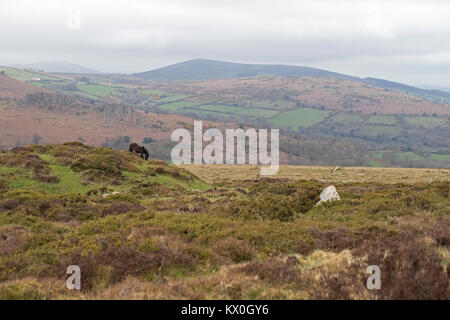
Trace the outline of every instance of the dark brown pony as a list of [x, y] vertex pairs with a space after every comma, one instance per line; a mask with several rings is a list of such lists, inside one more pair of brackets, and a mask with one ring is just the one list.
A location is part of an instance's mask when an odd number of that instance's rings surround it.
[[148, 150], [146, 148], [135, 143], [131, 143], [129, 149], [130, 152], [134, 152], [140, 154], [141, 158], [147, 160], [148, 160], [149, 156]]

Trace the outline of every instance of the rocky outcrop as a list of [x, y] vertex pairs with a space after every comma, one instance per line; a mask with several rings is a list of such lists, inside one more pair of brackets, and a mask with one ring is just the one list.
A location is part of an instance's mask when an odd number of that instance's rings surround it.
[[26, 96], [19, 101], [19, 105], [24, 106], [36, 106], [52, 111], [59, 111], [67, 108], [75, 103], [75, 99], [69, 96], [57, 93], [52, 93], [39, 92], [35, 93], [29, 93], [25, 95]]
[[109, 102], [107, 103], [98, 103], [94, 105], [93, 110], [102, 114], [106, 122], [110, 120], [123, 122], [130, 125], [137, 126], [144, 128], [148, 126], [145, 120], [142, 116], [138, 114], [132, 106], [126, 104], [114, 103]]
[[82, 104], [73, 97], [71, 96], [58, 93], [52, 93], [39, 92], [35, 93], [29, 93], [23, 98], [19, 100], [19, 105], [23, 107], [30, 106], [36, 106], [51, 111], [65, 111], [70, 107], [74, 108], [71, 110], [77, 112], [85, 110], [90, 110], [102, 114], [106, 122], [107, 121], [123, 121], [132, 125], [137, 125], [141, 127], [146, 127], [147, 125], [145, 119], [137, 113], [136, 113], [134, 108], [130, 105], [110, 102], [99, 102], [91, 104]]
[[115, 117], [127, 118], [126, 117], [131, 115], [134, 114], [134, 109], [132, 106], [124, 104], [114, 103], [100, 103], [94, 105], [94, 110], [98, 112], [102, 113], [106, 116]]

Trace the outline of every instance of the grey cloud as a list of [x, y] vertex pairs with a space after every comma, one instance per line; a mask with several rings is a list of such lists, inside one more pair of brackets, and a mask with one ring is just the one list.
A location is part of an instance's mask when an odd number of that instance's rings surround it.
[[[238, 1], [202, 1], [198, 0], [156, 1], [123, 0], [115, 1], [33, 1], [1, 0], [0, 5], [0, 29], [8, 31], [0, 33], [0, 64], [18, 64], [52, 60], [66, 60], [93, 68], [111, 72], [137, 72], [197, 57], [256, 63], [278, 63], [308, 65], [361, 76], [375, 76], [420, 85], [440, 85], [443, 81], [450, 82], [448, 68], [450, 61], [450, 21], [450, 4], [446, 1], [404, 1], [314, 0], [300, 1], [296, 0], [260, 1], [256, 0]], [[69, 30], [66, 25], [70, 15], [80, 11], [81, 30]]]

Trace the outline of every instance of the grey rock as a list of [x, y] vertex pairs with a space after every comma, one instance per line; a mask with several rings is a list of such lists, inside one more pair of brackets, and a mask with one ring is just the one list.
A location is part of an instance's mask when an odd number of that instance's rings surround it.
[[333, 185], [327, 187], [321, 192], [320, 197], [320, 201], [315, 205], [319, 205], [321, 203], [328, 201], [337, 201], [341, 200], [341, 199], [336, 189]]

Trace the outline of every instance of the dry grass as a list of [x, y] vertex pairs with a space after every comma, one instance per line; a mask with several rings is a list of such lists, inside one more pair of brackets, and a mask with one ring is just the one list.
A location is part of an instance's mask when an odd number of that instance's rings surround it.
[[[358, 167], [339, 167], [336, 171], [334, 167], [304, 166], [296, 166], [282, 165], [276, 175], [267, 177], [272, 179], [303, 180], [315, 180], [328, 183], [349, 183], [356, 182], [361, 183], [370, 182], [374, 182], [386, 184], [393, 184], [402, 183], [409, 184], [422, 182], [441, 181], [450, 181], [450, 170], [446, 169], [421, 169], [399, 168], [380, 168]], [[220, 181], [234, 181], [239, 180], [258, 179], [260, 172], [260, 166], [254, 165], [181, 165], [181, 167], [191, 172], [200, 178], [209, 183]]]

